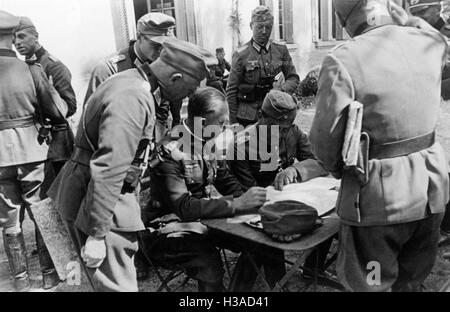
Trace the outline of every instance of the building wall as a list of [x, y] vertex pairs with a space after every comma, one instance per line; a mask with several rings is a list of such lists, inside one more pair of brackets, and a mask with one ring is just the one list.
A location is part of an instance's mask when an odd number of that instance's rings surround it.
[[40, 43], [56, 57], [60, 59], [70, 70], [73, 76], [73, 86], [76, 92], [79, 108], [83, 101], [90, 72], [94, 64], [100, 59], [112, 53], [116, 48], [115, 34], [113, 27], [110, 0], [38, 0], [0, 0], [0, 8], [16, 15], [22, 15], [30, 17], [35, 24], [40, 36]]

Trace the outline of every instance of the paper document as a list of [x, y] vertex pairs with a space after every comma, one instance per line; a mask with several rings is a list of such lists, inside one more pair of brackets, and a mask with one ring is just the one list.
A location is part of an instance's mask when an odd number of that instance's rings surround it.
[[267, 205], [282, 201], [289, 201], [289, 200], [301, 202], [314, 208], [318, 211], [319, 216], [323, 216], [335, 208], [337, 200], [340, 181], [333, 178], [327, 178], [318, 178], [302, 183], [285, 186], [282, 191], [276, 191], [272, 186], [267, 188], [269, 201], [265, 204]]

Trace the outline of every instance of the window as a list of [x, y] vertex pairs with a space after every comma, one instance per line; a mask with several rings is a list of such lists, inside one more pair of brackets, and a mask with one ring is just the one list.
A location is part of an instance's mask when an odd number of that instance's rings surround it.
[[345, 31], [342, 27], [334, 12], [334, 6], [332, 0], [313, 0], [313, 21], [314, 25], [313, 29], [315, 30], [314, 36], [314, 40], [319, 43], [322, 42], [330, 42], [349, 39]]
[[194, 0], [133, 0], [135, 13], [136, 21], [144, 15], [150, 12], [160, 12], [171, 16], [176, 19], [176, 24], [175, 35], [180, 39], [194, 43], [199, 44], [199, 39], [198, 30], [196, 26], [195, 8], [195, 4]]
[[151, 12], [160, 12], [171, 16], [175, 18], [176, 18], [175, 9], [175, 4], [174, 0], [147, 0], [147, 5]]

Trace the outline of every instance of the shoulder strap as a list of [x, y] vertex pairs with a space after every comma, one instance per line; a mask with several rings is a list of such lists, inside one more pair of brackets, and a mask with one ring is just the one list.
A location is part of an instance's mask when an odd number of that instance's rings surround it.
[[92, 152], [95, 152], [96, 150], [93, 143], [92, 142], [88, 135], [86, 128], [86, 120], [85, 122], [86, 116], [86, 109], [83, 114], [82, 120], [83, 134]]

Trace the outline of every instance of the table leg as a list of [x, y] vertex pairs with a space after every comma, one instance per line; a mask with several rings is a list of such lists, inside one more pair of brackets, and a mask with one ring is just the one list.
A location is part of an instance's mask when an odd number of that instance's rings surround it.
[[312, 249], [305, 251], [303, 255], [291, 266], [289, 270], [285, 275], [276, 285], [273, 290], [275, 292], [281, 292], [283, 288], [285, 285], [299, 269], [306, 259], [312, 252], [315, 249]]

